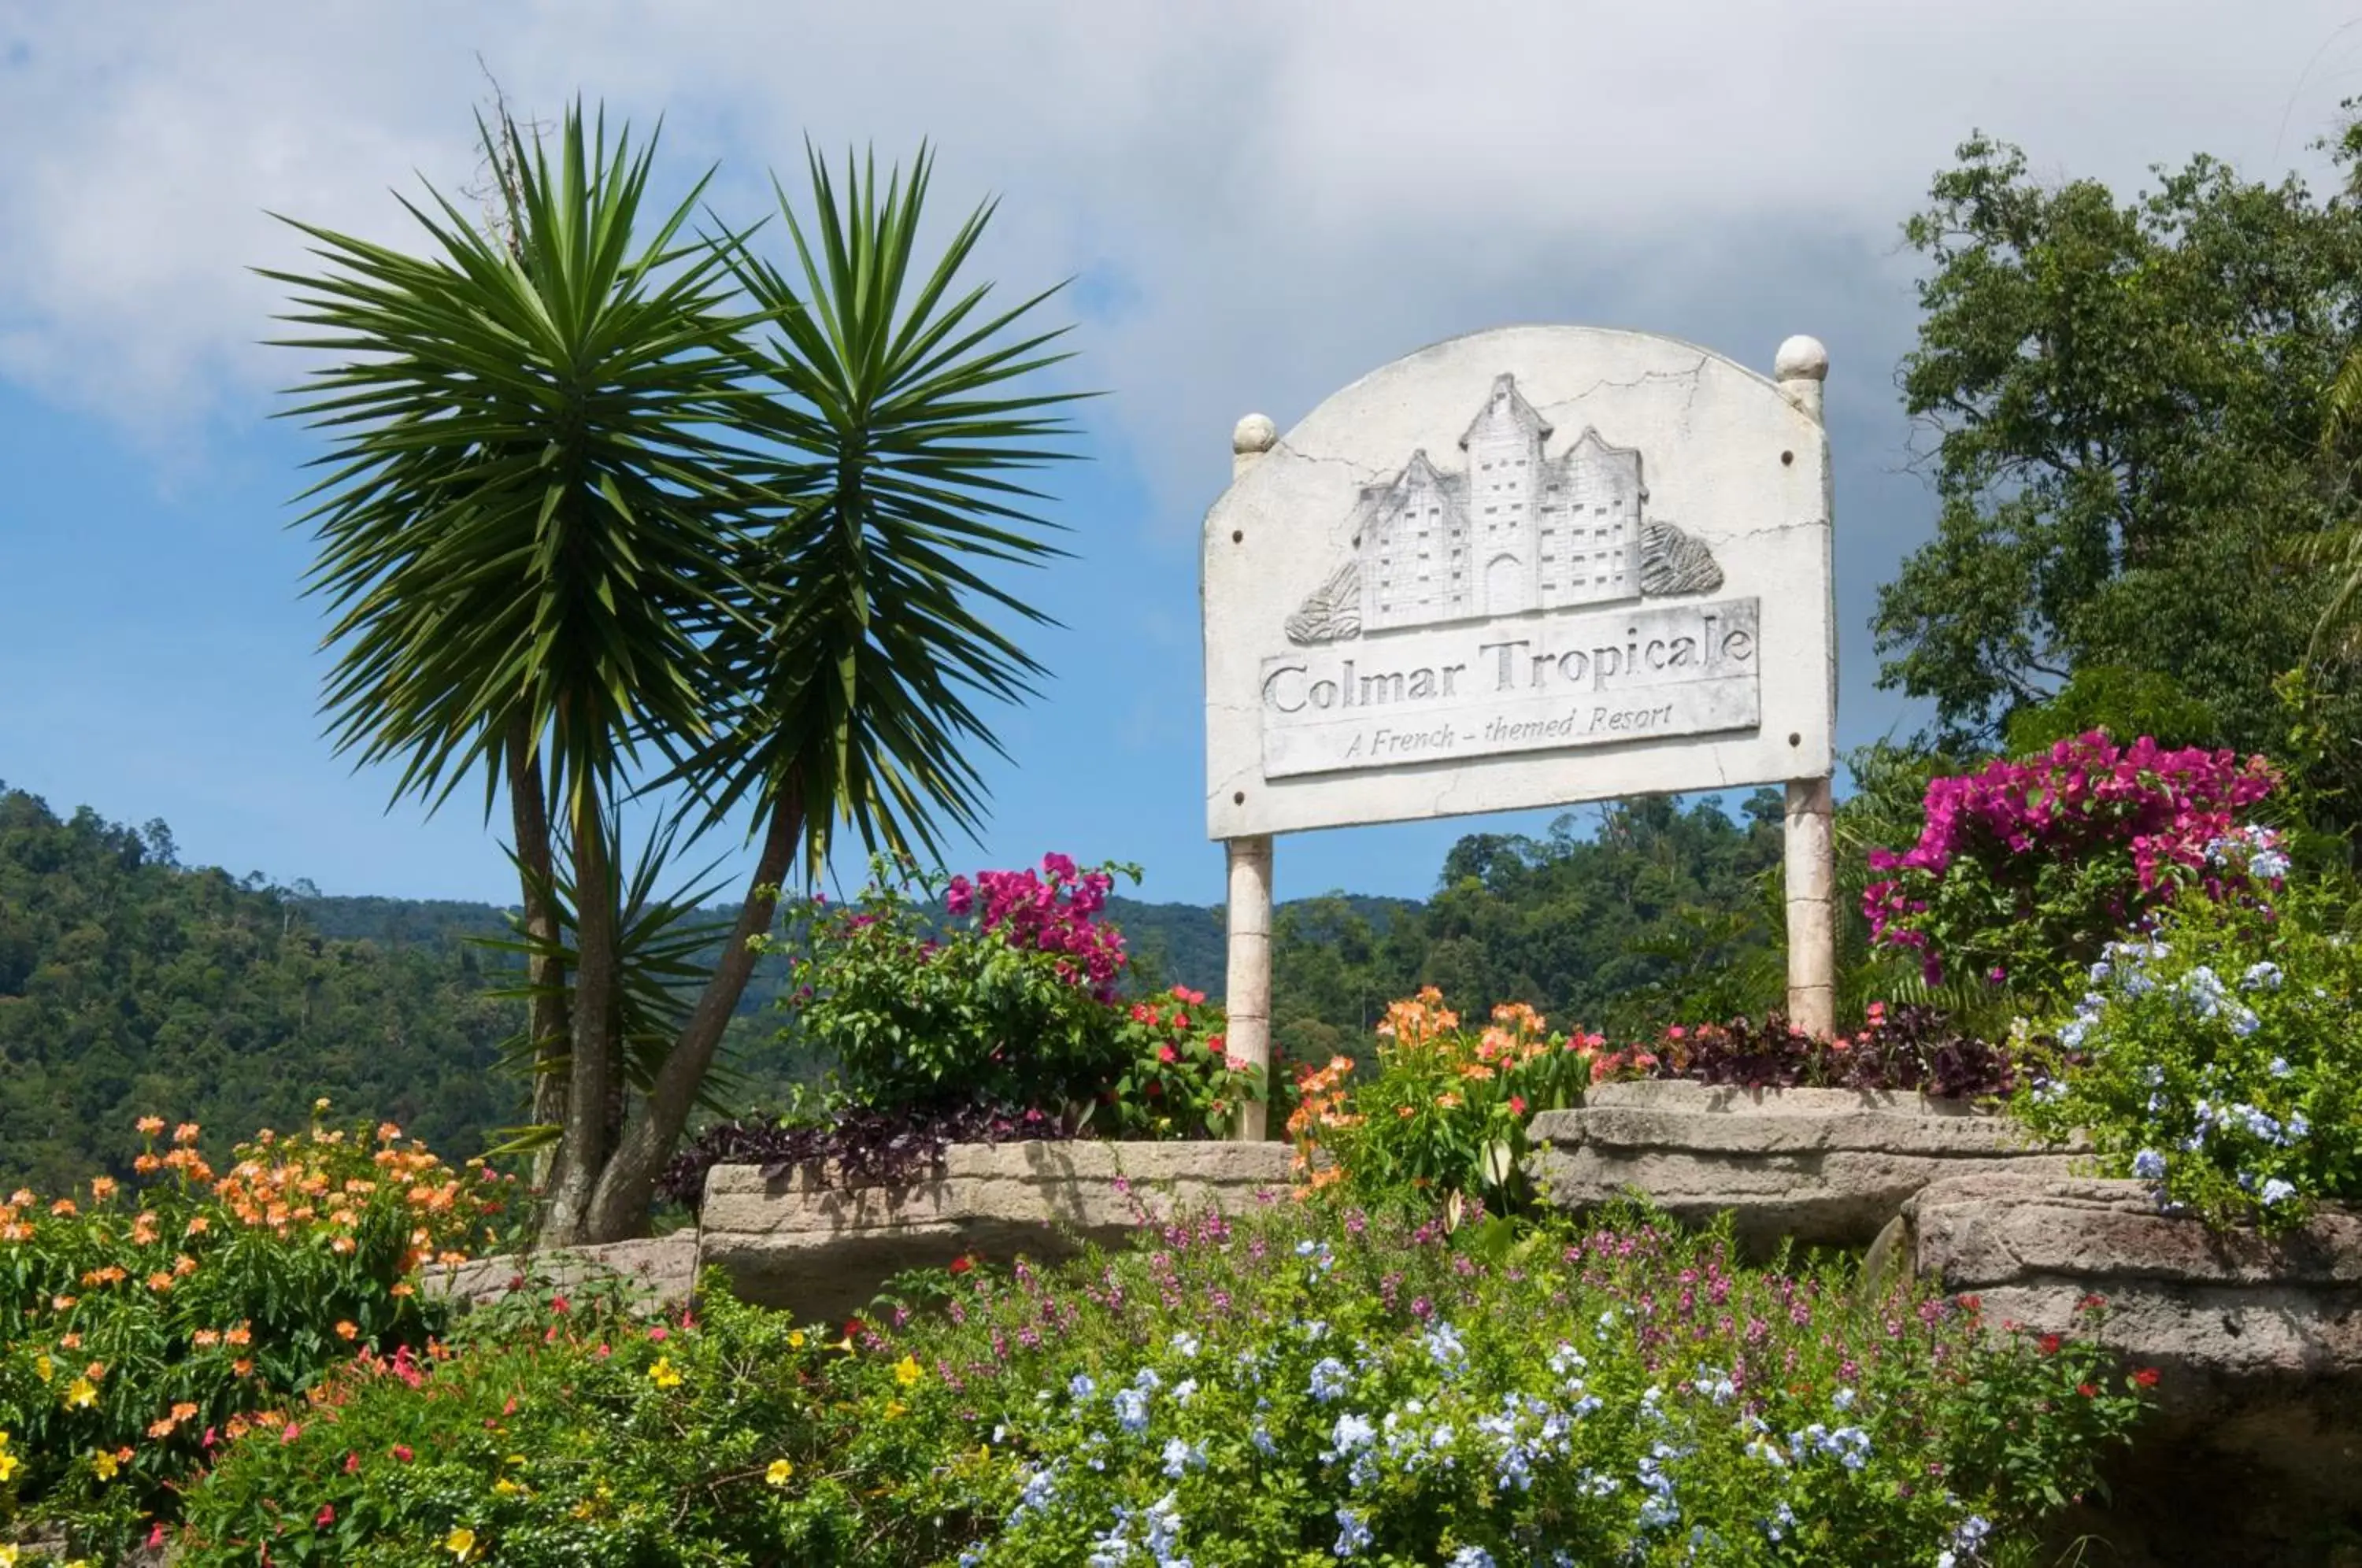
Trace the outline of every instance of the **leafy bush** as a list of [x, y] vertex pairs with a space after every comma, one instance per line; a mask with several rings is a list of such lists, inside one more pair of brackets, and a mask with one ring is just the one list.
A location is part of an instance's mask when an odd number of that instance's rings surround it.
[[1945, 1013], [1930, 1007], [1869, 1002], [1864, 1026], [1851, 1034], [1816, 1039], [1773, 1012], [1760, 1022], [1750, 1019], [1665, 1029], [1654, 1042], [1596, 1054], [1592, 1065], [1594, 1080], [1654, 1077], [1723, 1085], [1917, 1091], [1942, 1098], [1976, 1099], [2005, 1097], [2016, 1088], [2017, 1068], [2010, 1048], [1960, 1032]]
[[[1261, 1091], [1259, 1082], [1223, 1051], [1221, 1013], [1185, 988], [1144, 1003], [1122, 1003], [1116, 988], [1126, 961], [1120, 932], [1099, 918], [1119, 866], [1080, 871], [1068, 856], [1049, 854], [1040, 869], [945, 878], [874, 863], [872, 883], [850, 908], [816, 901], [794, 959], [791, 1036], [833, 1058], [851, 1102], [867, 1110], [932, 1115], [971, 1105], [1040, 1110], [1128, 1136], [1200, 1136], [1224, 1130], [1242, 1100]], [[930, 909], [939, 896], [948, 920], [935, 920]]]
[[460, 1261], [510, 1190], [487, 1170], [453, 1171], [391, 1124], [260, 1135], [236, 1149], [230, 1169], [216, 1174], [198, 1152], [199, 1128], [184, 1122], [160, 1149], [160, 1119], [146, 1118], [134, 1185], [96, 1177], [87, 1198], [42, 1202], [22, 1190], [0, 1207], [0, 1430], [10, 1433], [14, 1495], [36, 1517], [69, 1524], [103, 1544], [117, 1543], [149, 1515], [172, 1512], [175, 1488], [218, 1442], [279, 1421], [278, 1414], [332, 1366], [366, 1349], [407, 1353], [424, 1345], [441, 1317], [408, 1277], [425, 1261]]
[[1347, 1180], [1367, 1199], [1426, 1191], [1462, 1193], [1506, 1209], [1521, 1196], [1525, 1131], [1532, 1114], [1576, 1103], [1601, 1040], [1595, 1035], [1551, 1036], [1540, 1016], [1519, 1003], [1496, 1007], [1489, 1028], [1466, 1031], [1433, 987], [1391, 1005], [1379, 1025], [1376, 1071], [1363, 1082], [1348, 1084], [1355, 1065], [1344, 1056], [1300, 1075], [1287, 1129], [1298, 1150], [1298, 1165], [1314, 1187]]
[[1871, 867], [1886, 876], [1866, 888], [1863, 905], [1876, 944], [1916, 952], [1931, 984], [1951, 970], [2040, 988], [2068, 984], [2110, 938], [2192, 886], [2218, 898], [2272, 884], [2286, 871], [2285, 858], [2266, 838], [2254, 859], [2229, 866], [2210, 849], [2241, 832], [2245, 817], [2272, 791], [2278, 778], [2262, 757], [2191, 748], [2169, 751], [2145, 736], [2124, 747], [2092, 731], [2026, 761], [1996, 760], [1974, 774], [1936, 778], [1926, 787], [1922, 834], [1909, 850], [1872, 849]]
[[718, 1297], [704, 1317], [641, 1328], [568, 1302], [424, 1369], [354, 1368], [292, 1431], [248, 1435], [191, 1494], [186, 1568], [273, 1562], [736, 1563], [1329, 1563], [1979, 1562], [2091, 1483], [2096, 1459], [2128, 1429], [2153, 1373], [2114, 1377], [2095, 1343], [1988, 1331], [1974, 1309], [1900, 1286], [1870, 1302], [1840, 1265], [1794, 1273], [1737, 1266], [1723, 1235], [1683, 1236], [1642, 1213], [1586, 1231], [1546, 1225], [1510, 1243], [1505, 1235], [1312, 1202], [1243, 1218], [1171, 1216], [1129, 1252], [1051, 1272], [955, 1274], [941, 1311], [818, 1332]]
[[2088, 1131], [2104, 1173], [2148, 1181], [2165, 1208], [2188, 1207], [2217, 1223], [2251, 1220], [2272, 1231], [2297, 1224], [2320, 1198], [2362, 1199], [2362, 1035], [2357, 1035], [2355, 999], [2362, 993], [2362, 954], [2341, 933], [2323, 931], [2301, 898], [2283, 900], [2279, 909], [2192, 900], [2172, 906], [2143, 934], [2110, 945], [2090, 969], [2090, 988], [2058, 1034], [2081, 1051], [2082, 1065], [2036, 1085], [2016, 1108], [2032, 1127], [2052, 1135]]

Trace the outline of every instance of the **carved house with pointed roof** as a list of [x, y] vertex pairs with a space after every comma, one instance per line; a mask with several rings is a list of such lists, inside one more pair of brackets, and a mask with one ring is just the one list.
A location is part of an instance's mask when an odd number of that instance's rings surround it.
[[1363, 489], [1352, 521], [1363, 631], [1634, 598], [1639, 595], [1641, 479], [1639, 452], [1608, 445], [1589, 428], [1559, 458], [1544, 456], [1552, 429], [1504, 373], [1459, 441], [1467, 461], [1461, 473], [1444, 473], [1419, 449], [1391, 483]]

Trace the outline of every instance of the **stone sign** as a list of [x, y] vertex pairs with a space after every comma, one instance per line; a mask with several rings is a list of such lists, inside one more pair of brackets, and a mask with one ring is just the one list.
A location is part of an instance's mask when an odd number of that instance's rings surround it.
[[1791, 895], [1827, 904], [1827, 781], [1835, 759], [1829, 463], [1819, 408], [1827, 356], [1811, 338], [1790, 339], [1768, 378], [1692, 345], [1646, 334], [1549, 326], [1502, 329], [1453, 339], [1401, 359], [1330, 396], [1284, 436], [1258, 414], [1235, 431], [1233, 482], [1207, 515], [1202, 560], [1209, 834], [1231, 849], [1232, 1047], [1258, 1044], [1257, 944], [1266, 942], [1270, 834], [1297, 830], [1550, 806], [1645, 793], [1788, 785]]

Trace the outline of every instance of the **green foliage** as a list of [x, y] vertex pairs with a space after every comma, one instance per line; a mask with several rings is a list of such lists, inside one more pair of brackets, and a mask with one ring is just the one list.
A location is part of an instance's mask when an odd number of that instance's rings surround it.
[[136, 832], [83, 810], [62, 821], [36, 797], [0, 787], [0, 1189], [21, 1183], [63, 1189], [96, 1168], [125, 1178], [138, 1144], [131, 1125], [146, 1110], [164, 1105], [211, 1127], [302, 1126], [315, 1094], [372, 1109], [458, 1154], [482, 1150], [491, 1129], [517, 1119], [518, 1089], [491, 1072], [502, 1039], [519, 1029], [523, 1010], [489, 994], [513, 977], [491, 955], [472, 947], [323, 933], [315, 922], [324, 900], [210, 868], [183, 868], [161, 821]]
[[1551, 1036], [1538, 1013], [1519, 1003], [1496, 1007], [1490, 1028], [1467, 1030], [1433, 988], [1390, 1006], [1379, 1026], [1375, 1072], [1351, 1084], [1355, 1064], [1341, 1055], [1297, 1078], [1287, 1130], [1312, 1188], [1343, 1183], [1362, 1201], [1381, 1204], [1473, 1198], [1503, 1215], [1524, 1207], [1534, 1196], [1522, 1167], [1529, 1150], [1526, 1131], [1532, 1115], [1578, 1104], [1601, 1043], [1600, 1036]]
[[786, 1038], [833, 1064], [848, 1100], [864, 1109], [931, 1114], [966, 1105], [1038, 1110], [1120, 1136], [1192, 1137], [1223, 1133], [1243, 1099], [1261, 1098], [1261, 1085], [1224, 1051], [1222, 1011], [1186, 988], [1127, 1003], [1117, 985], [1125, 962], [1122, 933], [1100, 916], [1116, 873], [1138, 871], [1114, 865], [1084, 872], [1055, 854], [1043, 859], [1048, 874], [982, 872], [977, 885], [873, 860], [871, 880], [855, 904], [836, 907], [818, 900], [795, 925]]
[[248, 1563], [265, 1543], [277, 1562], [389, 1564], [455, 1558], [537, 1568], [563, 1563], [1077, 1564], [1112, 1533], [1209, 1564], [1337, 1562], [1341, 1536], [1360, 1562], [1438, 1564], [1473, 1546], [1506, 1564], [1563, 1549], [1574, 1562], [1925, 1562], [1981, 1529], [2019, 1540], [2092, 1477], [2142, 1402], [2095, 1342], [1989, 1331], [1973, 1310], [1904, 1286], [1866, 1301], [1842, 1265], [1789, 1273], [1737, 1266], [1724, 1235], [1683, 1236], [1650, 1214], [1627, 1213], [1598, 1231], [1487, 1229], [1448, 1239], [1435, 1222], [1315, 1204], [1281, 1206], [1235, 1224], [1215, 1216], [1170, 1216], [1153, 1245], [1052, 1272], [970, 1270], [909, 1293], [940, 1305], [821, 1334], [714, 1294], [697, 1320], [636, 1326], [575, 1301], [502, 1323], [412, 1385], [381, 1368], [355, 1369], [296, 1433], [255, 1434], [231, 1446], [190, 1497], [181, 1561], [193, 1568]]
[[2140, 1177], [2157, 1189], [2161, 1202], [2191, 1209], [2214, 1223], [2253, 1222], [2274, 1231], [2300, 1222], [2320, 1200], [2362, 1198], [2362, 1034], [2356, 1033], [2356, 998], [2362, 995], [2362, 953], [2336, 921], [2347, 909], [2291, 893], [2274, 900], [2275, 909], [2243, 901], [2181, 900], [2163, 914], [2153, 933], [2115, 944], [2092, 971], [2090, 993], [2057, 1032], [2087, 1060], [2014, 1103], [2017, 1114], [2046, 1135], [2088, 1132], [2104, 1175]]
[[[2206, 741], [2250, 751], [2281, 749], [2273, 678], [2303, 664], [2336, 577], [2312, 567], [2320, 544], [2339, 536], [2353, 510], [2343, 461], [2320, 444], [2326, 395], [2349, 347], [2362, 259], [2362, 204], [2317, 199], [2298, 183], [2257, 184], [2202, 156], [2127, 204], [2094, 180], [2044, 181], [2016, 149], [1980, 136], [1964, 144], [1904, 235], [1926, 260], [1919, 344], [1902, 367], [1905, 406], [1935, 436], [1930, 468], [1941, 504], [1937, 533], [1881, 591], [1874, 628], [1885, 683], [1935, 701], [1948, 744], [1993, 742], [2024, 712], [2051, 706], [2028, 730], [2056, 729], [2073, 709], [2123, 706], [2176, 730], [2215, 723]], [[2351, 649], [2325, 648], [2338, 733], [2362, 732], [2362, 690], [2350, 679]], [[2356, 765], [2350, 748], [2322, 756], [2322, 782], [2350, 784]]]
[[161, 1121], [143, 1121], [140, 1174], [130, 1186], [100, 1176], [82, 1194], [48, 1202], [23, 1190], [0, 1206], [0, 1429], [12, 1433], [21, 1464], [13, 1490], [35, 1518], [70, 1527], [84, 1545], [119, 1551], [150, 1515], [171, 1516], [179, 1490], [222, 1435], [280, 1428], [290, 1403], [357, 1351], [416, 1352], [443, 1319], [443, 1309], [420, 1297], [411, 1277], [422, 1261], [457, 1261], [480, 1242], [512, 1191], [484, 1170], [454, 1171], [390, 1124], [310, 1131], [240, 1145], [220, 1174], [202, 1159], [195, 1123], [182, 1124], [160, 1154]]

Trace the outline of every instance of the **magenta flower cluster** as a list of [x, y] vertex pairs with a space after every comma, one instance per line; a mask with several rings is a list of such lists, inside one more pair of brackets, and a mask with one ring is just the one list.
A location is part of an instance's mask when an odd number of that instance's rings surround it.
[[2268, 796], [2278, 779], [2265, 758], [2197, 747], [2167, 749], [2147, 736], [2122, 745], [2097, 731], [2059, 742], [2047, 753], [2024, 761], [1996, 760], [1973, 774], [1933, 778], [1924, 794], [1925, 825], [1917, 843], [1904, 852], [1872, 848], [1869, 861], [1873, 871], [1894, 873], [1868, 886], [1862, 900], [1875, 943], [1918, 950], [1932, 979], [1941, 976], [1941, 958], [1925, 919], [1945, 881], [1973, 867], [1978, 880], [2031, 900], [2043, 867], [2120, 861], [2123, 874], [2103, 890], [2107, 908], [2097, 912], [2116, 927], [2129, 926], [2145, 908], [2169, 900], [2177, 885], [2192, 878], [2214, 898], [2224, 891], [2225, 870], [2209, 848], [2235, 836], [2242, 814]]
[[1111, 873], [1102, 869], [1080, 871], [1071, 857], [1054, 851], [1043, 856], [1040, 871], [980, 870], [973, 880], [959, 875], [949, 879], [944, 896], [947, 911], [956, 918], [977, 917], [980, 929], [996, 933], [1013, 947], [1060, 954], [1059, 974], [1074, 984], [1087, 984], [1101, 1001], [1114, 999], [1118, 975], [1127, 962], [1123, 935], [1113, 926], [1098, 921], [1114, 882]]

